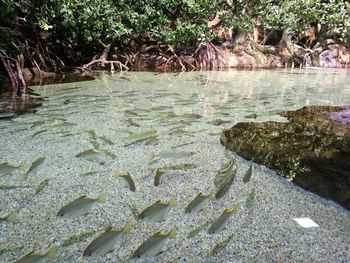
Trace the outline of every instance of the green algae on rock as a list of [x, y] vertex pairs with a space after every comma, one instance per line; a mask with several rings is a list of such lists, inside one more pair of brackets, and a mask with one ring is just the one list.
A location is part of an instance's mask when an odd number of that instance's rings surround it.
[[282, 112], [280, 115], [289, 119], [288, 123], [271, 122], [257, 123], [239, 123], [231, 128], [222, 132], [221, 139], [221, 143], [231, 150], [236, 152], [247, 159], [253, 160], [268, 167], [276, 170], [284, 176], [292, 180], [298, 185], [308, 190], [316, 193], [324, 197], [333, 199], [349, 209], [350, 203], [350, 129], [328, 120], [325, 116], [330, 112], [340, 111], [342, 107], [318, 106], [308, 106], [295, 111]]

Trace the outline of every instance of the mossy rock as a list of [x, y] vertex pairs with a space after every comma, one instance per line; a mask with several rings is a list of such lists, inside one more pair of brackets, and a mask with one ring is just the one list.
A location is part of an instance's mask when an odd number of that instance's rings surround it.
[[239, 123], [231, 128], [223, 131], [221, 135], [221, 143], [231, 150], [236, 152], [245, 158], [264, 165], [275, 170], [282, 175], [292, 180], [298, 185], [321, 196], [335, 200], [350, 210], [350, 128], [327, 119], [330, 112], [337, 112], [342, 110], [342, 107], [319, 106], [308, 106], [298, 110], [285, 112], [280, 114], [290, 121], [286, 123], [276, 122], [252, 123]]

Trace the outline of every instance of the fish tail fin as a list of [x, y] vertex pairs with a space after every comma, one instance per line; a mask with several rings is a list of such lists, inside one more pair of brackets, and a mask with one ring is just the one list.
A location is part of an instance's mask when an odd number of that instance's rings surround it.
[[130, 176], [131, 177], [129, 172], [125, 173], [115, 172], [113, 176], [116, 177], [125, 177], [125, 176], [129, 177]]
[[233, 214], [237, 213], [239, 207], [239, 203], [238, 203], [234, 205], [232, 209], [225, 208], [224, 211], [224, 213], [229, 213]]
[[123, 233], [125, 234], [129, 233], [132, 226], [132, 221], [130, 220], [128, 220], [124, 226], [122, 230]]
[[174, 207], [176, 205], [176, 201], [175, 198], [171, 198], [169, 202], [169, 206], [172, 207]]
[[98, 202], [102, 202], [102, 203], [106, 201], [107, 197], [107, 194], [106, 193], [102, 193], [97, 199]]
[[234, 213], [234, 209], [231, 209], [225, 208], [223, 212], [224, 213], [232, 213], [230, 214]]
[[12, 212], [6, 217], [6, 221], [13, 222], [13, 223], [18, 222], [17, 213], [15, 210], [14, 212]]
[[156, 175], [161, 175], [165, 173], [165, 171], [164, 171], [159, 168], [157, 168], [156, 171]]
[[46, 257], [50, 260], [54, 260], [56, 259], [56, 255], [58, 250], [58, 248], [59, 247], [55, 246], [53, 247], [46, 253]]
[[168, 237], [171, 238], [176, 238], [177, 228], [175, 227], [168, 233]]
[[116, 172], [112, 175], [115, 177], [119, 177], [123, 175], [122, 174], [118, 172]]
[[215, 192], [211, 192], [208, 197], [210, 200], [216, 199], [215, 198]]

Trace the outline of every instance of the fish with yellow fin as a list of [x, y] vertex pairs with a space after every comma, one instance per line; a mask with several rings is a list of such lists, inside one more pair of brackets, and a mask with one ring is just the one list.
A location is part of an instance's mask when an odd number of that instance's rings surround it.
[[34, 160], [26, 173], [22, 174], [22, 177], [24, 180], [28, 178], [29, 175], [36, 175], [37, 172], [45, 160], [47, 158], [43, 157], [41, 157], [37, 158], [35, 161]]
[[191, 201], [185, 209], [185, 213], [195, 213], [203, 209], [207, 205], [209, 200], [214, 198], [214, 196], [213, 194], [205, 195], [201, 192]]
[[138, 217], [140, 219], [144, 219], [157, 222], [164, 221], [169, 211], [170, 207], [172, 207], [176, 205], [176, 201], [173, 197], [168, 203], [165, 203], [160, 200], [158, 200], [153, 204], [142, 211]]
[[130, 230], [132, 225], [131, 221], [128, 221], [124, 226], [122, 229], [114, 229], [113, 227], [109, 227], [101, 234], [90, 243], [84, 251], [83, 254], [84, 257], [95, 257], [102, 256], [108, 253], [113, 251], [115, 249], [115, 245], [118, 240], [121, 236], [122, 235], [126, 235]]
[[243, 177], [243, 182], [246, 183], [250, 181], [252, 174], [253, 167], [252, 162], [251, 160], [249, 166], [249, 167], [244, 176]]
[[150, 257], [158, 255], [162, 253], [163, 252], [163, 248], [168, 238], [176, 238], [176, 232], [177, 230], [175, 226], [170, 232], [166, 234], [162, 234], [161, 232], [158, 232], [154, 234], [148, 239], [141, 244], [135, 251], [132, 256], [133, 258]]
[[129, 189], [134, 192], [136, 191], [136, 187], [134, 182], [129, 172], [128, 172], [125, 174], [115, 173], [114, 175], [115, 177], [119, 177], [123, 179], [124, 179], [127, 184]]
[[52, 247], [49, 251], [44, 254], [39, 254], [33, 251], [26, 254], [16, 261], [14, 262], [19, 263], [37, 263], [45, 261], [45, 259], [48, 260], [53, 261], [56, 259], [56, 255], [58, 248], [59, 247]]
[[19, 170], [19, 166], [15, 165], [7, 164], [9, 163], [3, 162], [5, 163], [0, 163], [0, 174], [3, 175], [11, 175], [15, 173], [15, 172]]
[[161, 183], [161, 177], [165, 172], [158, 168], [156, 171], [156, 173], [154, 179], [154, 184], [155, 186], [159, 186]]
[[218, 232], [225, 228], [225, 227], [231, 216], [237, 212], [238, 207], [237, 206], [231, 210], [227, 209], [228, 208], [224, 209], [223, 213], [212, 223], [208, 230], [208, 234], [213, 234]]
[[90, 210], [93, 205], [97, 202], [105, 202], [106, 198], [106, 194], [101, 194], [98, 198], [94, 198], [88, 197], [84, 195], [72, 201], [66, 205], [64, 206], [58, 211], [57, 216], [65, 218], [72, 217], [78, 217], [85, 214], [89, 213]]

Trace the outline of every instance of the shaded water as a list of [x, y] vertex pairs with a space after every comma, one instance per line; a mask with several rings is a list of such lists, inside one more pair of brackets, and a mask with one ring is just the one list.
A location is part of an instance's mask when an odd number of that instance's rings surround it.
[[[238, 261], [278, 261], [292, 258], [298, 260], [315, 259], [346, 260], [350, 258], [348, 253], [350, 226], [349, 213], [335, 204], [303, 191], [262, 167], [256, 166], [251, 182], [243, 184], [241, 179], [248, 166], [246, 162], [233, 154], [225, 152], [219, 141], [221, 130], [242, 121], [286, 120], [276, 114], [284, 110], [294, 110], [306, 105], [344, 105], [350, 102], [350, 73], [342, 70], [308, 70], [208, 72], [158, 74], [145, 72], [99, 77], [93, 81], [34, 87], [45, 99], [37, 112], [0, 122], [0, 163], [8, 163], [20, 167], [14, 173], [1, 175], [0, 205], [2, 218], [16, 210], [17, 223], [2, 221], [0, 261], [14, 260], [32, 250], [43, 253], [53, 246], [58, 246], [57, 261], [62, 262], [81, 260], [83, 251], [95, 236], [109, 226], [121, 228], [128, 219], [133, 221], [132, 231], [118, 243], [115, 250], [104, 257], [106, 261], [127, 260], [144, 240], [157, 231], [168, 232], [176, 225], [178, 233], [177, 239], [167, 241], [166, 252], [151, 260], [164, 261], [185, 259], [190, 262], [207, 258], [212, 262], [215, 258]], [[191, 216], [184, 213], [185, 207], [200, 192], [208, 194], [215, 191], [214, 177], [229, 158], [236, 158], [237, 177], [229, 191], [220, 199], [210, 201], [203, 211]], [[96, 197], [107, 194], [107, 202], [94, 204], [87, 215], [68, 219], [56, 216], [57, 212], [66, 204], [83, 195]], [[177, 206], [170, 208], [163, 222], [137, 220], [134, 216], [159, 199], [167, 203], [174, 197]], [[227, 208], [238, 207], [237, 212], [223, 231], [215, 235], [207, 235], [206, 228]], [[321, 226], [319, 230], [304, 232], [291, 218], [309, 216]], [[135, 183], [136, 191], [129, 191], [122, 179], [112, 174], [129, 172]], [[154, 185], [155, 171], [159, 167], [164, 173], [158, 187]], [[40, 165], [24, 176], [34, 161], [42, 157], [46, 158]], [[287, 237], [291, 244], [280, 249]], [[256, 194], [255, 202], [247, 201], [252, 194]], [[94, 154], [85, 151], [94, 149]], [[315, 241], [320, 247], [313, 247]], [[336, 237], [338, 242], [330, 241]]]

